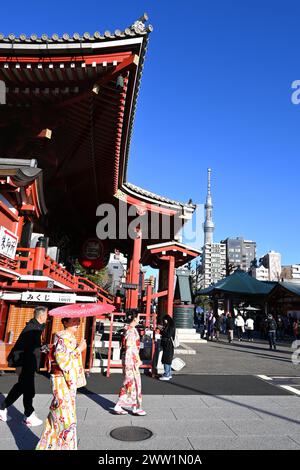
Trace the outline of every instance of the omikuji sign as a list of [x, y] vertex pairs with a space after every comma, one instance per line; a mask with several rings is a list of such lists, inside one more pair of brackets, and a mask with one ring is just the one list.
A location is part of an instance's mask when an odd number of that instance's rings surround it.
[[58, 293], [36, 292], [23, 292], [21, 296], [21, 300], [24, 301], [28, 302], [57, 303], [65, 303], [63, 304], [72, 303], [76, 303], [76, 294], [62, 294]]
[[14, 259], [15, 259], [15, 257], [18, 241], [18, 237], [10, 231], [4, 227], [0, 226], [0, 254], [9, 258]]

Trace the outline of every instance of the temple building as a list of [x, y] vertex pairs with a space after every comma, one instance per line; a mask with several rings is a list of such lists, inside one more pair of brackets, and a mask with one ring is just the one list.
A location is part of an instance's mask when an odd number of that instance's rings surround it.
[[[178, 242], [180, 229], [185, 222], [191, 218], [196, 208], [195, 204], [178, 202], [143, 189], [126, 181], [132, 133], [145, 58], [152, 26], [147, 24], [148, 18], [146, 14], [128, 28], [121, 30], [79, 34], [47, 35], [0, 35], [0, 81], [6, 88], [5, 104], [0, 106], [0, 223], [1, 237], [0, 260], [0, 340], [5, 348], [5, 354], [0, 355], [0, 367], [6, 367], [3, 358], [15, 342], [26, 322], [32, 316], [34, 305], [47, 304], [51, 308], [57, 304], [81, 302], [115, 303], [114, 297], [99, 286], [75, 274], [70, 260], [77, 258], [85, 268], [100, 269], [109, 263], [110, 253], [121, 252], [127, 257], [126, 281], [131, 287], [126, 296], [126, 308], [149, 309], [154, 295], [159, 299], [160, 313], [173, 313], [174, 279], [175, 269], [200, 254]], [[149, 285], [145, 299], [139, 298], [140, 263], [160, 269], [160, 290], [155, 294]], [[98, 230], [108, 206], [115, 209], [115, 224], [101, 240]], [[93, 323], [87, 320], [82, 323], [80, 335], [85, 334], [90, 345], [93, 340]], [[48, 342], [59, 326], [54, 320], [47, 330]], [[86, 367], [91, 362], [87, 356]]]

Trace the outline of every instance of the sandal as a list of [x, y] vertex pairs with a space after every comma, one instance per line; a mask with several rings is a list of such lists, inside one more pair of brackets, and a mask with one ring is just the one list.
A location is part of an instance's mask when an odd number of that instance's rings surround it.
[[119, 415], [127, 415], [128, 413], [129, 412], [121, 408], [119, 411], [119, 409], [117, 410], [114, 408], [111, 409], [114, 414]]
[[144, 410], [140, 409], [136, 409], [138, 410], [133, 410], [132, 413], [137, 416], [146, 416], [147, 414]]

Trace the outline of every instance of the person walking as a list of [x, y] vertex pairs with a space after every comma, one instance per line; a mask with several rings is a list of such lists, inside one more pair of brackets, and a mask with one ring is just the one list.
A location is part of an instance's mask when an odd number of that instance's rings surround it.
[[34, 318], [31, 319], [24, 328], [7, 358], [9, 367], [15, 367], [18, 378], [18, 382], [14, 385], [0, 406], [0, 421], [7, 421], [8, 417], [7, 410], [17, 399], [23, 395], [24, 415], [23, 423], [30, 427], [42, 425], [43, 421], [36, 416], [33, 405], [33, 401], [35, 394], [35, 374], [38, 370], [40, 365], [41, 351], [41, 336], [46, 326], [47, 314], [48, 311], [46, 307], [41, 306], [34, 309]]
[[228, 342], [231, 343], [233, 342], [234, 324], [234, 318], [233, 320], [232, 315], [230, 312], [227, 314], [226, 327], [226, 328], [228, 336]]
[[225, 313], [224, 314], [222, 318], [222, 333], [225, 334], [226, 334], [226, 331], [227, 317]]
[[214, 315], [212, 311], [211, 310], [208, 314], [207, 319], [207, 340], [209, 341], [213, 341], [213, 336], [215, 319]]
[[126, 317], [126, 321], [128, 324], [123, 340], [123, 347], [122, 358], [124, 379], [122, 388], [119, 393], [119, 398], [113, 410], [117, 415], [127, 415], [128, 411], [124, 410], [123, 407], [132, 407], [132, 413], [137, 416], [145, 416], [146, 412], [142, 408], [142, 399], [141, 378], [139, 369], [141, 365], [141, 362], [139, 354], [140, 348], [140, 339], [139, 334], [136, 328], [139, 322], [139, 316], [137, 311], [134, 310], [129, 312]]
[[276, 333], [277, 325], [272, 315], [270, 314], [268, 314], [267, 319], [267, 329], [269, 341], [269, 349], [272, 350], [272, 346], [276, 351]]
[[284, 339], [284, 323], [281, 315], [278, 315], [277, 322], [277, 340], [279, 341], [283, 341]]
[[43, 433], [35, 450], [77, 450], [77, 429], [76, 406], [76, 398], [77, 388], [87, 385], [82, 362], [82, 353], [86, 348], [86, 340], [82, 339], [78, 345], [75, 335], [80, 325], [80, 318], [63, 318], [62, 322], [65, 330], [56, 333], [53, 346], [49, 358], [52, 389], [53, 393], [53, 397]]
[[293, 330], [294, 340], [297, 340], [298, 338], [298, 333], [299, 323], [297, 318], [295, 318], [293, 322]]
[[216, 316], [216, 317], [214, 326], [215, 330], [216, 341], [219, 342], [220, 337], [221, 323], [221, 319], [219, 315]]
[[236, 318], [235, 322], [237, 329], [238, 340], [242, 342], [244, 331], [245, 322], [241, 314], [238, 314], [237, 318]]
[[250, 317], [248, 317], [245, 323], [245, 329], [247, 333], [248, 340], [249, 342], [251, 341], [253, 342], [254, 323], [254, 320]]
[[175, 323], [172, 317], [166, 314], [163, 319], [163, 326], [161, 332], [162, 339], [161, 340], [161, 344], [163, 351], [162, 359], [162, 363], [164, 366], [164, 374], [158, 380], [165, 381], [169, 381], [172, 377], [171, 365], [174, 355], [174, 341], [176, 332]]

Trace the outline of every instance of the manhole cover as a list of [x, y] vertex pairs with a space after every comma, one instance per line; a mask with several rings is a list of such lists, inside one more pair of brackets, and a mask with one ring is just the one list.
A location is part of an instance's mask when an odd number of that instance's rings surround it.
[[153, 434], [151, 431], [145, 428], [133, 426], [127, 426], [123, 427], [117, 428], [110, 432], [110, 436], [115, 439], [123, 441], [142, 441], [150, 438]]

